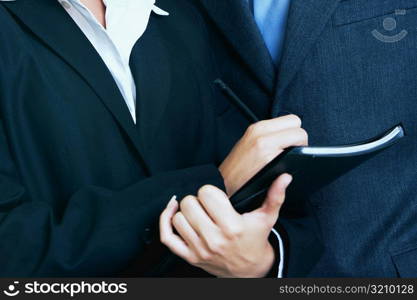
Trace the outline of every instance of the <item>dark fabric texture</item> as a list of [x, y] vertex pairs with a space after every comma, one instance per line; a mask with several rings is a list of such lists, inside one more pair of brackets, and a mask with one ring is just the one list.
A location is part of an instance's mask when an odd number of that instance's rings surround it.
[[[333, 276], [376, 277], [417, 276], [416, 256], [417, 236], [417, 83], [416, 36], [417, 20], [417, 3], [412, 0], [348, 0], [344, 1], [326, 0], [293, 0], [290, 9], [284, 53], [274, 77], [271, 73], [271, 63], [265, 54], [266, 48], [259, 41], [260, 37], [240, 0], [213, 1], [209, 0], [199, 0], [197, 4], [210, 26], [212, 44], [220, 63], [222, 79], [263, 119], [278, 115], [284, 111], [294, 113], [302, 117], [304, 128], [308, 131], [310, 145], [336, 145], [354, 143], [375, 136], [400, 123], [404, 126], [407, 135], [400, 144], [380, 154], [307, 199], [309, 204], [303, 211], [318, 222], [324, 246], [324, 253], [318, 263], [304, 275], [320, 277]], [[393, 43], [382, 42], [373, 35], [374, 30], [391, 37], [405, 30], [409, 33], [403, 38]], [[397, 21], [397, 27], [390, 31], [384, 29], [383, 22], [389, 16]], [[310, 249], [306, 249], [296, 257], [290, 252], [291, 260], [303, 260], [310, 255]], [[290, 260], [287, 276], [301, 276], [298, 267], [292, 268]]]

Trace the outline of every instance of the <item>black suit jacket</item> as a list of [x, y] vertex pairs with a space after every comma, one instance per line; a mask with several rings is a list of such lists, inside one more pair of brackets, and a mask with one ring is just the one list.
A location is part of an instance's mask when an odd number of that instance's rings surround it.
[[[381, 154], [339, 179], [310, 198], [307, 214], [316, 216], [325, 246], [324, 256], [307, 275], [312, 276], [344, 276], [415, 277], [417, 273], [417, 121], [417, 76], [416, 46], [417, 4], [412, 0], [345, 0], [292, 0], [282, 60], [276, 72], [260, 34], [245, 1], [239, 0], [227, 0], [221, 1], [199, 0], [197, 4], [211, 27], [211, 37], [213, 48], [219, 61], [223, 78], [247, 104], [254, 111], [262, 118], [269, 118], [284, 112], [291, 112], [301, 116], [312, 145], [333, 145], [354, 143], [375, 136], [399, 123], [404, 125], [407, 136], [400, 144]], [[397, 26], [391, 31], [384, 29], [383, 22], [386, 17], [395, 17]], [[303, 255], [310, 255], [307, 248]]]
[[0, 4], [0, 84], [1, 88], [0, 97], [0, 240], [0, 274], [6, 276], [113, 276], [128, 266], [133, 259], [141, 255], [147, 243], [158, 237], [157, 222], [159, 214], [173, 195], [180, 197], [195, 193], [203, 184], [214, 184], [222, 189], [223, 181], [217, 169], [216, 138], [216, 118], [221, 111], [211, 89], [212, 74], [206, 40], [201, 26], [194, 22], [193, 13], [185, 8], [175, 10], [176, 17], [164, 18], [152, 14], [149, 28], [134, 48], [132, 56], [132, 68], [137, 86], [137, 125], [135, 126], [123, 99], [108, 69], [83, 34], [56, 0], [20, 0]]
[[[137, 125], [134, 124], [123, 99], [109, 71], [87, 39], [56, 0], [20, 0], [15, 2], [0, 3], [0, 118], [0, 196], [0, 275], [7, 276], [136, 276], [146, 275], [167, 276], [207, 275], [181, 262], [177, 263], [158, 242], [157, 221], [160, 213], [172, 196], [177, 195], [179, 199], [188, 194], [195, 194], [198, 188], [205, 184], [213, 184], [223, 189], [223, 179], [216, 168], [246, 125], [235, 127], [232, 119], [239, 118], [239, 113], [225, 114], [228, 109], [227, 101], [213, 87], [212, 82], [219, 76], [216, 64], [212, 57], [207, 29], [201, 17], [187, 1], [160, 1], [158, 5], [170, 12], [171, 17], [152, 16], [147, 30], [134, 47], [130, 62], [137, 88]], [[288, 231], [295, 235], [305, 235], [298, 222], [289, 222]], [[227, 126], [237, 131], [230, 136], [220, 134]]]

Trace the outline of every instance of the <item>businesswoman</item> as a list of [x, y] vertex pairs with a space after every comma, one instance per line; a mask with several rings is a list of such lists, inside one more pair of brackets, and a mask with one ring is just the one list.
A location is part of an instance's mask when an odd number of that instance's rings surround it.
[[[0, 241], [0, 276], [116, 276], [137, 262], [140, 270], [142, 257], [159, 237], [175, 253], [190, 263], [216, 276], [265, 276], [282, 257], [272, 250], [268, 237], [277, 218], [290, 177], [285, 175], [277, 181], [263, 207], [244, 218], [233, 211], [223, 190], [231, 194], [285, 146], [306, 143], [306, 138], [297, 118], [292, 116], [253, 127], [223, 163], [225, 148], [218, 137], [224, 123], [221, 118], [230, 107], [214, 89], [211, 83], [216, 75], [204, 26], [185, 1], [155, 1], [85, 0], [19, 0], [0, 2]], [[224, 242], [229, 258], [211, 253], [200, 256], [207, 247], [202, 241], [208, 241], [209, 245], [224, 238], [231, 227], [243, 232], [238, 239]], [[230, 225], [216, 222], [218, 207], [235, 219]], [[190, 194], [179, 215], [178, 204], [174, 200], [165, 208], [174, 195], [180, 200]], [[193, 236], [202, 224], [211, 228], [197, 237]], [[251, 146], [263, 136], [262, 152]], [[245, 168], [241, 162], [250, 163], [251, 168]], [[250, 242], [252, 246], [251, 252], [246, 250]], [[202, 219], [196, 221], [196, 212]]]

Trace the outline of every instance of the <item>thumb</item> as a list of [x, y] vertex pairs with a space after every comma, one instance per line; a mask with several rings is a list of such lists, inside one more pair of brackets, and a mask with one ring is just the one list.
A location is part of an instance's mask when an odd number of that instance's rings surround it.
[[292, 176], [288, 174], [283, 174], [275, 180], [269, 189], [267, 196], [263, 204], [259, 209], [259, 212], [266, 214], [270, 218], [271, 222], [275, 224], [278, 218], [280, 209], [284, 202], [286, 190], [289, 185], [292, 181]]

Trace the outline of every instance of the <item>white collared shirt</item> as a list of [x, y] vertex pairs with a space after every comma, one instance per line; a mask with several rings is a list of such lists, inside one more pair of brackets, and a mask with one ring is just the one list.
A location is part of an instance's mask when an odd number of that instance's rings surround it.
[[[96, 50], [104, 62], [111, 73], [124, 99], [133, 119], [136, 124], [136, 87], [132, 73], [129, 64], [129, 60], [133, 47], [146, 30], [151, 13], [155, 13], [159, 15], [168, 16], [169, 14], [155, 5], [155, 0], [102, 0], [106, 7], [106, 29], [101, 25], [93, 14], [78, 0], [58, 0], [85, 35]], [[280, 251], [278, 277], [282, 278], [284, 262], [284, 249], [282, 240], [279, 234], [273, 228], [272, 232], [278, 237]]]
[[102, 0], [106, 7], [106, 29], [102, 26], [88, 8], [83, 5], [79, 0], [58, 0], [85, 35], [96, 50], [106, 65], [113, 77], [124, 99], [132, 117], [134, 123], [136, 123], [136, 87], [132, 73], [129, 64], [130, 55], [135, 44], [145, 31], [147, 27], [151, 13], [155, 13], [161, 15], [168, 15], [168, 13], [155, 6], [155, 0]]

